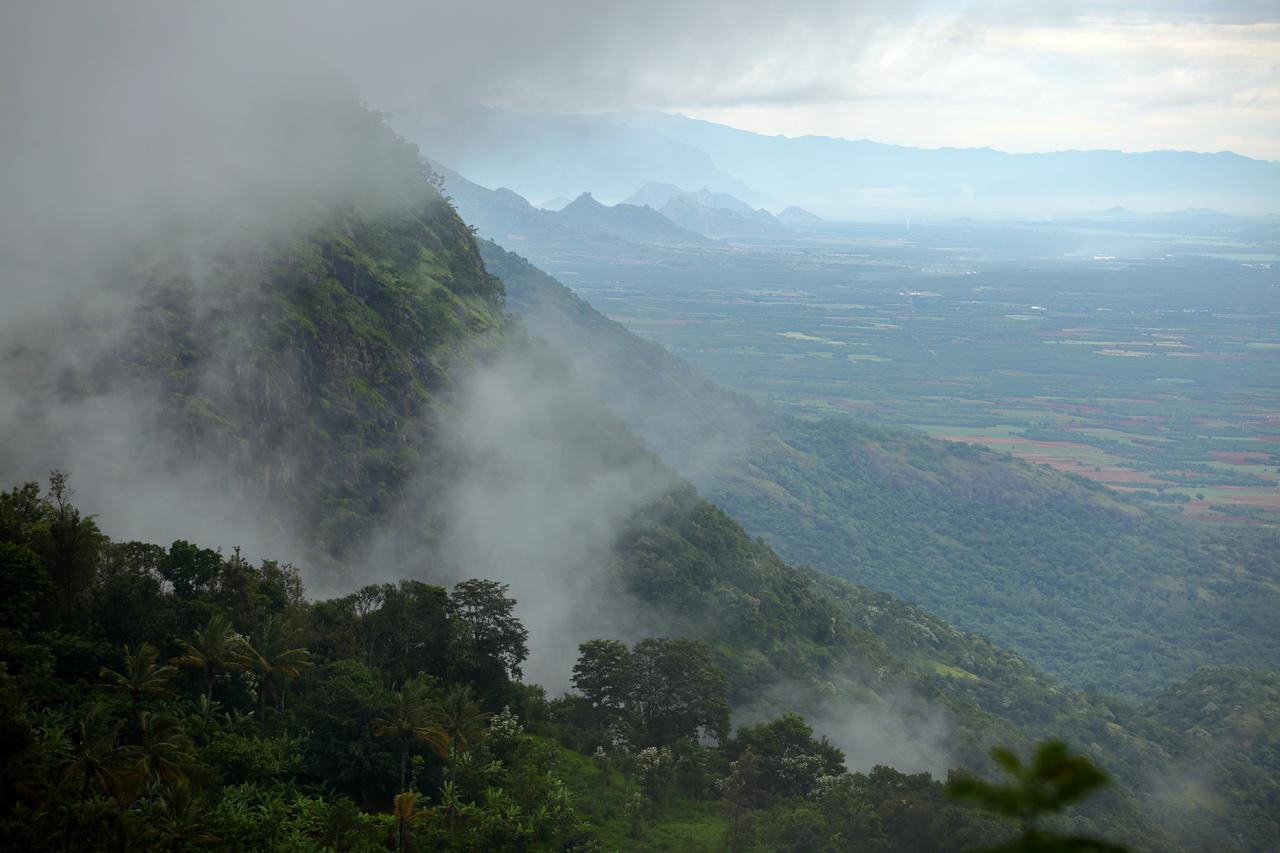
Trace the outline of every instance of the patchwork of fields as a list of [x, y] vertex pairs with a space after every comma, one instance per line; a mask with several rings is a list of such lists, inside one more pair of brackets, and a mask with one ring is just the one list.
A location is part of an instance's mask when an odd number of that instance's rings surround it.
[[1182, 219], [1050, 223], [847, 226], [818, 237], [715, 247], [698, 253], [653, 250], [623, 265], [606, 258], [530, 255], [599, 308], [638, 333], [659, 342], [727, 385], [803, 416], [847, 414], [872, 422], [915, 427], [939, 438], [978, 443], [1138, 494], [1161, 508], [1215, 521], [1280, 524], [1280, 226], [1274, 220]]

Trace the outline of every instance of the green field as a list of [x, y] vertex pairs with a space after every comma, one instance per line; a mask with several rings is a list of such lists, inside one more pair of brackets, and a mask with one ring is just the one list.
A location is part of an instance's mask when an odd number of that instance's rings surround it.
[[[1200, 225], [1170, 225], [1160, 234], [1147, 222], [1129, 232], [1114, 223], [1068, 227], [1051, 223], [856, 226], [816, 239], [706, 249], [701, 255], [646, 248], [645, 263], [619, 264], [616, 259], [533, 251], [531, 258], [568, 282], [592, 304], [643, 336], [657, 341], [722, 383], [799, 415], [847, 414], [871, 422], [915, 427], [937, 437], [979, 443], [1147, 497], [1157, 506], [1214, 521], [1280, 523], [1280, 263], [1280, 229], [1268, 221], [1228, 220]], [[1250, 258], [1222, 257], [1216, 246], [1248, 246]]]

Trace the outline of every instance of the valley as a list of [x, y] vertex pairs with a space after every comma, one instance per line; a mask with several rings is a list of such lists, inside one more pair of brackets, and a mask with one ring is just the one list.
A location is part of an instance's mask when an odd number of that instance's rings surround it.
[[1163, 221], [1134, 216], [1115, 221], [847, 225], [767, 243], [738, 240], [698, 252], [637, 245], [629, 262], [559, 251], [552, 245], [514, 245], [608, 315], [680, 356], [719, 382], [800, 417], [848, 415], [866, 422], [915, 428], [940, 439], [977, 443], [1132, 493], [1156, 507], [1204, 520], [1257, 524], [1280, 523], [1280, 226], [1271, 221], [1190, 216]]

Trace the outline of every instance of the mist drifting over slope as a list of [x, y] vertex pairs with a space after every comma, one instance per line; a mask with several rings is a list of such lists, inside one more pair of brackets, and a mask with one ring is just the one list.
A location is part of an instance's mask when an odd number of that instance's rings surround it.
[[[59, 5], [5, 11], [3, 108], [28, 120], [5, 125], [0, 142], [0, 335], [6, 355], [0, 371], [0, 472], [7, 484], [42, 479], [54, 468], [69, 471], [76, 501], [115, 536], [167, 543], [178, 537], [225, 548], [240, 545], [250, 558], [293, 559], [303, 566], [313, 594], [337, 594], [361, 584], [411, 576], [443, 583], [476, 576], [508, 581], [533, 634], [531, 676], [562, 688], [578, 641], [603, 634], [635, 638], [659, 629], [617, 586], [611, 546], [630, 516], [672, 486], [676, 477], [647, 452], [583, 445], [622, 429], [581, 390], [567, 368], [527, 363], [519, 353], [459, 373], [441, 406], [401, 425], [404, 442], [434, 440], [433, 460], [450, 459], [448, 473], [424, 467], [397, 498], [393, 525], [368, 542], [348, 542], [345, 571], [306, 571], [318, 555], [314, 532], [268, 481], [296, 478], [300, 459], [287, 438], [272, 445], [261, 476], [247, 476], [238, 460], [195, 439], [158, 383], [137, 377], [191, 372], [192, 400], [264, 397], [240, 386], [262, 381], [241, 330], [260, 322], [258, 295], [278, 253], [324, 222], [332, 208], [352, 207], [371, 217], [400, 210], [422, 193], [401, 155], [360, 119], [346, 70], [376, 76], [411, 54], [383, 51], [373, 34], [401, 32], [377, 12], [366, 19], [339, 8], [296, 5], [188, 7], [143, 3], [117, 8]], [[169, 307], [156, 308], [157, 288], [177, 289], [184, 317], [205, 336], [209, 354], [189, 362], [152, 328], [170, 323]], [[444, 49], [418, 65], [413, 80], [423, 93], [449, 89], [462, 72]], [[417, 26], [425, 13], [396, 10]], [[341, 70], [328, 60], [342, 42]]]

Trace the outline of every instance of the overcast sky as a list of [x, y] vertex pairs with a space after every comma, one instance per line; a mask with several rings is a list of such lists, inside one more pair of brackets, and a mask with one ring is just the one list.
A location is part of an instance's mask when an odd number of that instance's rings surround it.
[[[6, 4], [0, 15], [0, 41], [11, 46], [4, 83], [40, 91], [46, 74], [62, 77], [86, 44], [109, 65], [118, 60], [136, 77], [166, 77], [184, 55], [209, 53], [230, 72], [243, 74], [247, 55], [270, 73], [300, 63], [335, 64], [373, 106], [393, 110], [414, 102], [474, 100], [528, 110], [591, 111], [642, 108], [676, 111], [766, 133], [833, 135], [923, 146], [987, 146], [1019, 152], [1077, 148], [1232, 150], [1256, 157], [1280, 160], [1280, 0], [1139, 0], [1135, 2], [934, 2], [930, 0], [644, 0], [409, 0], [170, 3], [153, 0], [106, 4], [51, 1], [40, 4]], [[39, 9], [35, 30], [23, 17]]]
[[766, 133], [831, 135], [924, 146], [990, 146], [1018, 152], [1081, 148], [1228, 150], [1266, 159], [1280, 159], [1280, 23], [1274, 20], [1216, 20], [1209, 16], [1071, 16], [1055, 21], [983, 20], [954, 14], [848, 24], [824, 32], [798, 27], [777, 39], [777, 48], [706, 88], [710, 96], [691, 88], [666, 104], [696, 116]]
[[633, 4], [617, 12], [580, 10], [599, 19], [581, 28], [565, 23], [566, 39], [547, 38], [557, 52], [496, 81], [491, 100], [511, 105], [592, 111], [634, 106], [672, 110], [765, 133], [831, 135], [924, 146], [989, 146], [1017, 152], [1077, 148], [1231, 150], [1266, 159], [1280, 159], [1280, 2], [1016, 3], [906, 3], [731, 3]]

